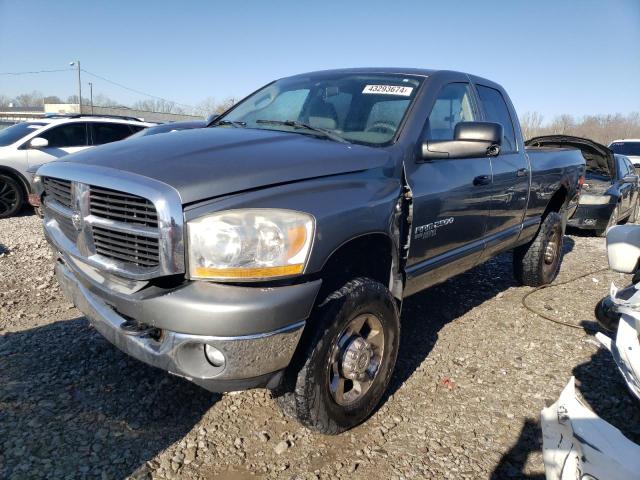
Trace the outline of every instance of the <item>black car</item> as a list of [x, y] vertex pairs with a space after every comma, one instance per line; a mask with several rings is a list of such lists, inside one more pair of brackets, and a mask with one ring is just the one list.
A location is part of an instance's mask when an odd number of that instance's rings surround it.
[[562, 135], [535, 137], [526, 142], [528, 146], [573, 146], [581, 150], [586, 161], [586, 176], [576, 213], [568, 222], [569, 226], [585, 229], [594, 230], [597, 235], [605, 236], [608, 228], [623, 221], [635, 222], [638, 214], [638, 204], [639, 178], [632, 163], [626, 156], [616, 154], [605, 146], [584, 138], [566, 136]]

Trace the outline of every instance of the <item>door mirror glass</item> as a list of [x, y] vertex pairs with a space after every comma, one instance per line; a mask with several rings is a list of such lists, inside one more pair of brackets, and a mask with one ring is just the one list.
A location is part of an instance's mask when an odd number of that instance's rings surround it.
[[29, 143], [29, 147], [36, 149], [46, 148], [49, 144], [48, 140], [44, 138], [40, 137], [35, 137], [37, 138], [33, 138]]
[[638, 180], [638, 176], [630, 174], [625, 176], [622, 179], [624, 183], [636, 183]]
[[499, 154], [503, 136], [503, 128], [501, 124], [490, 122], [460, 122], [454, 127], [454, 140], [440, 140], [434, 141], [430, 140], [423, 142], [421, 152], [423, 160], [469, 158], [476, 157], [495, 156]]

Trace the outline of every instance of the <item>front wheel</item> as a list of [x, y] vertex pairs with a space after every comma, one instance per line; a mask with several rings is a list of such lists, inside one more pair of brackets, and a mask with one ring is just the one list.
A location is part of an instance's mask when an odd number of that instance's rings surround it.
[[17, 181], [12, 177], [5, 175], [0, 175], [0, 218], [7, 218], [16, 214], [22, 207], [24, 200], [23, 190]]
[[627, 221], [629, 223], [636, 223], [636, 222], [638, 218], [639, 202], [639, 198], [636, 198], [632, 211]]
[[396, 361], [399, 343], [400, 327], [399, 314], [393, 297], [383, 285], [368, 278], [356, 278], [332, 294], [316, 309], [308, 325], [313, 331], [302, 354], [302, 367], [296, 372], [289, 372], [291, 379], [290, 386], [278, 398], [281, 408], [308, 428], [326, 434], [338, 434], [363, 422], [380, 402], [388, 386]]
[[618, 224], [619, 220], [619, 205], [616, 205], [610, 216], [607, 224], [605, 228], [596, 230], [596, 235], [600, 237], [606, 237], [606, 232], [607, 234], [608, 229]]
[[513, 255], [514, 267], [514, 274], [517, 280], [524, 285], [535, 287], [551, 283], [557, 277], [563, 254], [563, 224], [561, 214], [554, 212], [550, 212], [543, 221], [535, 238], [529, 243], [516, 248]]

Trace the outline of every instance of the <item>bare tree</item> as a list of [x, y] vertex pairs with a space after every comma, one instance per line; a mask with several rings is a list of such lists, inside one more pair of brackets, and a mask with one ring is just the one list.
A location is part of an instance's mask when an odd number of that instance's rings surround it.
[[163, 99], [149, 99], [135, 102], [132, 106], [133, 109], [154, 112], [184, 114], [184, 109], [176, 105], [175, 102], [167, 101]]
[[520, 123], [523, 135], [525, 139], [529, 139], [541, 134], [543, 121], [543, 116], [537, 112], [525, 112], [520, 119]]
[[29, 107], [42, 106], [43, 102], [43, 97], [42, 92], [34, 91], [30, 93], [24, 93], [17, 96], [13, 99], [13, 103], [17, 106], [25, 107]]
[[555, 117], [549, 124], [543, 124], [541, 115], [536, 112], [527, 112], [521, 116], [521, 123], [524, 136], [528, 139], [538, 135], [565, 134], [587, 138], [606, 145], [615, 139], [624, 138], [640, 138], [640, 112], [633, 112], [627, 115], [618, 114], [588, 115], [578, 119], [566, 114]]
[[53, 95], [51, 96], [45, 96], [43, 99], [43, 103], [48, 104], [59, 104], [63, 103], [61, 99], [57, 96]]

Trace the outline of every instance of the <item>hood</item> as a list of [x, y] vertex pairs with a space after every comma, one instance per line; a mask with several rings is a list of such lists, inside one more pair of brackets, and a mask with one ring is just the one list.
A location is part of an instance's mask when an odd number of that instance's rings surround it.
[[145, 176], [168, 184], [177, 190], [185, 204], [236, 192], [277, 184], [380, 167], [386, 164], [390, 158], [389, 152], [383, 149], [331, 141], [301, 134], [254, 129], [230, 128], [205, 128], [177, 132], [167, 135], [156, 135], [112, 143], [64, 157], [63, 162], [106, 167]]
[[603, 175], [610, 178], [614, 178], [615, 166], [615, 161], [613, 152], [607, 147], [591, 140], [579, 137], [564, 135], [551, 135], [535, 137], [525, 142], [526, 147], [570, 147], [579, 149], [585, 159], [587, 172]]

